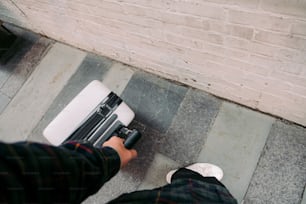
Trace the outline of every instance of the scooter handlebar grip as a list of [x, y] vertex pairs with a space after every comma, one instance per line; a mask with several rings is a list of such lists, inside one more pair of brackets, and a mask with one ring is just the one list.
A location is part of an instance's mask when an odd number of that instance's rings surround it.
[[128, 149], [132, 149], [133, 147], [141, 137], [141, 133], [138, 131], [134, 129], [135, 130], [132, 130], [131, 134], [130, 132], [124, 143], [124, 146]]

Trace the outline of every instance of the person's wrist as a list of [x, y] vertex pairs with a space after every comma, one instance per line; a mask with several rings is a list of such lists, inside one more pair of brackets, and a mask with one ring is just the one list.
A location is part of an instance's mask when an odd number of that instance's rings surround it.
[[118, 154], [120, 158], [121, 164], [121, 168], [125, 166], [129, 162], [136, 157], [137, 157], [137, 153], [136, 150], [132, 149], [126, 149], [124, 145], [124, 141], [123, 139], [116, 136], [113, 136], [107, 141], [103, 144], [103, 147], [110, 147], [114, 149]]

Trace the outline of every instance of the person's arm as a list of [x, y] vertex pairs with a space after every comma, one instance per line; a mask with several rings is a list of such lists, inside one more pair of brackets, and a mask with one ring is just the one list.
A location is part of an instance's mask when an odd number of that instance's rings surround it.
[[0, 143], [0, 203], [3, 201], [10, 201], [16, 203], [30, 202], [43, 203], [52, 203], [56, 202], [67, 203], [79, 203], [99, 190], [103, 184], [118, 172], [120, 168], [137, 155], [136, 150], [128, 150], [124, 148], [122, 139], [113, 136], [110, 140], [105, 143], [101, 149], [98, 149], [89, 144], [83, 144], [76, 142], [69, 142], [59, 147], [55, 147], [47, 145], [35, 143], [22, 143], [8, 144]]

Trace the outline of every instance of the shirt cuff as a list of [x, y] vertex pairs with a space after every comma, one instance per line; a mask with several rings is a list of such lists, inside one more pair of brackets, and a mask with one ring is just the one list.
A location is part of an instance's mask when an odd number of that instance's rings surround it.
[[109, 179], [115, 175], [120, 170], [121, 162], [119, 154], [118, 155], [117, 151], [110, 147], [104, 147], [100, 149], [99, 149], [102, 153], [106, 159], [108, 164], [107, 167], [107, 172], [109, 172]]

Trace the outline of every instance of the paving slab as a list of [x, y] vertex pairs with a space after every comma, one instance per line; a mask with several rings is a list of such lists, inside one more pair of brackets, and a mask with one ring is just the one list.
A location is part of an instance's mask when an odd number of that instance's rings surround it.
[[[27, 56], [29, 51], [36, 43], [40, 38], [40, 36], [31, 32], [22, 30], [22, 29], [15, 27], [11, 26], [7, 27], [18, 37], [9, 50], [0, 60], [0, 88], [2, 88], [5, 83], [6, 82], [7, 82], [10, 76], [14, 75], [14, 74], [18, 68], [18, 66], [20, 70], [22, 68], [19, 67], [26, 66], [28, 67], [24, 69], [29, 69], [30, 66], [27, 65], [29, 62], [26, 57]], [[6, 94], [9, 95], [11, 94]]]
[[92, 54], [88, 54], [82, 62], [75, 72], [68, 81], [54, 100], [48, 109], [31, 134], [29, 135], [28, 140], [40, 142], [46, 142], [45, 138], [42, 137], [42, 133], [45, 128], [70, 101], [85, 87], [93, 80], [101, 80], [105, 76], [109, 69], [112, 65], [112, 61], [110, 59]]
[[156, 153], [153, 161], [150, 166], [146, 175], [143, 181], [139, 187], [138, 190], [142, 190], [151, 189], [163, 186], [167, 184], [166, 180], [166, 176], [169, 171], [181, 167], [180, 164], [169, 158], [159, 153]]
[[207, 138], [207, 135], [219, 111], [221, 105], [221, 101], [211, 95], [207, 94], [202, 91], [197, 90], [193, 89], [189, 89], [184, 98], [169, 128], [165, 134], [164, 133], [165, 140], [163, 144], [163, 148], [160, 149], [160, 152], [183, 165], [191, 164], [196, 162], [200, 152]]
[[245, 199], [246, 203], [271, 203], [284, 204], [286, 203], [299, 204], [302, 198], [306, 182], [306, 128], [301, 127], [294, 125], [285, 123], [281, 121], [277, 121], [272, 128], [265, 147], [253, 177]]
[[0, 115], [2, 112], [8, 104], [9, 103], [11, 99], [0, 91]]
[[15, 95], [19, 90], [27, 79], [31, 74], [39, 63], [40, 61], [48, 51], [53, 41], [50, 40], [46, 38], [40, 37], [37, 41], [33, 42], [35, 44], [24, 45], [22, 49], [17, 51], [15, 47], [15, 53], [22, 52], [23, 52], [25, 46], [30, 46], [30, 48], [22, 55], [24, 56], [19, 56], [18, 62], [14, 62], [10, 61], [8, 65], [9, 66], [13, 65], [14, 67], [15, 68], [11, 68], [11, 73], [9, 77], [3, 85], [0, 90], [5, 94], [11, 98], [13, 98]]
[[12, 74], [10, 72], [2, 68], [0, 64], [0, 87], [4, 86], [3, 85], [7, 80], [10, 76]]
[[189, 88], [172, 83], [171, 82], [148, 73], [142, 72], [136, 72], [131, 79], [128, 84], [122, 95], [123, 100], [133, 109], [136, 114], [136, 119], [153, 128], [161, 132], [166, 132], [171, 124], [172, 120], [178, 109], [188, 89]]
[[83, 51], [78, 50], [62, 44], [56, 43], [49, 51], [20, 90], [0, 116], [0, 130], [1, 140], [7, 142], [12, 142], [21, 140], [25, 140], [32, 130], [37, 124], [62, 88], [81, 63], [86, 55]]
[[199, 162], [206, 162], [213, 163], [221, 167], [224, 172], [224, 177], [222, 181], [228, 188], [233, 195], [238, 200], [239, 204], [243, 199], [256, 166], [274, 120], [273, 118], [263, 114], [226, 102], [224, 102], [216, 119], [198, 159]]
[[306, 189], [305, 187], [303, 195], [303, 200], [302, 198], [301, 204], [306, 204]]
[[118, 95], [121, 95], [134, 73], [134, 70], [130, 67], [121, 63], [114, 63], [110, 69], [109, 70], [105, 77], [103, 77], [103, 84], [105, 85], [111, 90]]
[[0, 58], [0, 64], [4, 64], [8, 63], [14, 65], [14, 63], [18, 62], [18, 60], [21, 60], [23, 56], [31, 47], [40, 37], [40, 35], [34, 33], [15, 26], [8, 24], [4, 24], [5, 27], [16, 36], [16, 40], [14, 42], [4, 55]]

